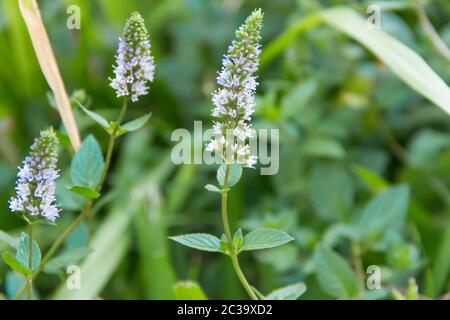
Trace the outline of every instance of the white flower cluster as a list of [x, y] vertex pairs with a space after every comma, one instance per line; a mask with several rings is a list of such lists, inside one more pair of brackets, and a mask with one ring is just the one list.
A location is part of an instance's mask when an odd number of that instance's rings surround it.
[[60, 210], [55, 203], [56, 199], [55, 194], [55, 181], [59, 176], [57, 168], [57, 147], [58, 141], [54, 131], [51, 128], [41, 132], [40, 136], [36, 139], [31, 147], [30, 155], [25, 158], [17, 174], [16, 191], [16, 197], [12, 197], [9, 202], [9, 207], [11, 211], [19, 214], [30, 223], [44, 218], [54, 222], [59, 215]]
[[151, 55], [151, 46], [148, 33], [143, 19], [139, 13], [134, 12], [125, 24], [123, 35], [119, 40], [119, 44], [116, 56], [116, 64], [114, 67], [115, 78], [110, 78], [110, 86], [115, 89], [118, 97], [125, 96], [131, 96], [131, 101], [136, 102], [139, 96], [144, 95], [148, 93], [148, 87], [147, 82], [152, 82], [154, 78], [155, 66], [154, 59]]
[[217, 77], [217, 82], [221, 87], [214, 92], [212, 99], [214, 106], [211, 115], [219, 120], [214, 122], [213, 129], [215, 136], [207, 146], [206, 150], [220, 154], [228, 162], [236, 162], [252, 168], [258, 157], [251, 154], [247, 139], [252, 138], [254, 133], [249, 122], [255, 109], [255, 92], [258, 84], [254, 75], [258, 69], [261, 50], [259, 42], [263, 15], [261, 10], [255, 10], [246, 20], [244, 24], [236, 31], [236, 38], [229, 47], [227, 53], [222, 62], [222, 68]]

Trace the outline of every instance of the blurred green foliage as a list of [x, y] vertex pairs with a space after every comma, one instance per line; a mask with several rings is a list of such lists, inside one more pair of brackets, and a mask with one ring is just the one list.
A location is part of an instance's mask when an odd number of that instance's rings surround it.
[[[448, 115], [404, 84], [393, 72], [356, 42], [326, 25], [313, 23], [299, 32], [278, 55], [264, 61], [260, 71], [255, 128], [280, 128], [280, 170], [276, 176], [259, 176], [259, 170], [244, 170], [243, 177], [230, 193], [230, 211], [233, 229], [240, 226], [247, 230], [257, 227], [282, 228], [295, 237], [296, 241], [275, 249], [242, 255], [242, 266], [252, 284], [264, 293], [294, 282], [305, 282], [307, 289], [301, 299], [342, 298], [391, 298], [390, 289], [394, 287], [405, 293], [409, 278], [415, 278], [421, 295], [437, 298], [450, 290], [450, 123]], [[222, 0], [121, 1], [117, 0], [40, 0], [39, 4], [67, 89], [93, 110], [110, 118], [118, 113], [120, 102], [108, 85], [118, 37], [124, 21], [136, 9], [144, 16], [150, 34], [157, 65], [156, 77], [149, 94], [131, 107], [127, 116], [132, 119], [152, 111], [150, 125], [126, 138], [116, 152], [106, 191], [94, 209], [95, 217], [90, 229], [83, 225], [67, 241], [61, 253], [72, 248], [93, 248], [81, 265], [85, 281], [80, 292], [74, 293], [62, 286], [55, 292], [62, 278], [44, 275], [35, 282], [41, 297], [97, 297], [121, 299], [141, 298], [158, 299], [204, 295], [210, 298], [245, 298], [226, 257], [193, 251], [169, 242], [168, 235], [202, 231], [220, 235], [219, 199], [216, 194], [204, 191], [203, 186], [214, 181], [216, 166], [196, 165], [175, 166], [170, 162], [171, 132], [178, 127], [193, 130], [194, 119], [210, 123], [211, 93], [215, 86], [215, 76], [234, 30], [256, 6], [266, 12], [263, 33], [263, 51], [289, 27], [304, 18], [336, 5], [348, 5], [364, 16], [371, 1], [307, 0]], [[7, 200], [12, 194], [16, 168], [38, 131], [51, 124], [60, 128], [58, 114], [47, 95], [48, 89], [40, 70], [15, 0], [5, 0], [0, 3], [0, 178], [0, 229], [18, 237], [24, 225], [7, 210]], [[382, 29], [417, 52], [446, 83], [450, 82], [449, 61], [438, 52], [420, 23], [412, 1], [382, 2]], [[71, 153], [63, 147], [61, 164], [62, 176], [57, 194], [64, 210], [58, 227], [43, 226], [36, 231], [36, 237], [43, 251], [73, 218], [83, 200], [66, 191]], [[444, 42], [450, 43], [450, 7], [447, 0], [425, 1], [428, 16]], [[83, 138], [93, 133], [105, 151], [107, 136], [74, 105], [74, 110]], [[0, 261], [0, 291], [10, 298], [22, 281]], [[365, 290], [366, 267], [377, 264], [381, 269], [383, 290]], [[81, 7], [81, 30], [68, 30], [66, 9], [71, 3]], [[176, 280], [192, 280], [201, 284], [194, 294]], [[6, 250], [7, 243], [0, 241], [0, 251]]]

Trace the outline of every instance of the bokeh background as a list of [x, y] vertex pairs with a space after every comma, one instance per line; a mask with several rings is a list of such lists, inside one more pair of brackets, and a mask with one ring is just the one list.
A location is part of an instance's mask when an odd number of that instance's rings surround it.
[[[447, 114], [408, 87], [380, 61], [358, 43], [326, 25], [320, 24], [296, 35], [278, 55], [264, 62], [259, 73], [258, 103], [254, 121], [256, 127], [280, 129], [280, 170], [276, 176], [260, 176], [258, 170], [244, 170], [243, 178], [230, 194], [230, 211], [233, 230], [240, 226], [246, 231], [263, 226], [284, 229], [296, 238], [294, 242], [275, 249], [241, 255], [242, 266], [251, 283], [264, 293], [287, 284], [303, 281], [309, 287], [301, 299], [348, 298], [345, 292], [329, 290], [319, 281], [314, 252], [319, 244], [328, 244], [354, 272], [355, 278], [370, 265], [381, 266], [383, 290], [360, 292], [363, 298], [392, 298], [391, 288], [405, 289], [410, 277], [416, 279], [421, 295], [432, 298], [442, 297], [449, 289], [450, 249], [450, 120]], [[138, 10], [146, 20], [157, 64], [156, 77], [149, 94], [129, 109], [129, 120], [152, 111], [150, 125], [120, 141], [113, 160], [113, 166], [102, 200], [94, 207], [95, 215], [92, 222], [81, 225], [67, 241], [62, 251], [79, 246], [92, 246], [96, 250], [78, 262], [83, 270], [82, 289], [76, 293], [63, 289], [64, 270], [50, 270], [35, 282], [40, 298], [98, 297], [120, 299], [168, 299], [176, 297], [172, 287], [179, 279], [196, 281], [210, 299], [246, 298], [226, 256], [190, 250], [168, 241], [168, 235], [192, 232], [222, 233], [218, 196], [205, 190], [204, 185], [215, 181], [215, 166], [172, 164], [170, 133], [177, 128], [193, 129], [193, 120], [204, 120], [204, 126], [210, 126], [211, 95], [222, 57], [237, 28], [254, 8], [260, 7], [264, 10], [263, 50], [291, 25], [312, 14], [337, 5], [347, 5], [365, 17], [368, 5], [376, 3], [382, 7], [382, 29], [420, 54], [446, 83], [450, 83], [449, 60], [436, 49], [420, 22], [412, 1], [397, 1], [279, 0], [275, 1], [213, 0], [120, 1], [116, 0], [40, 0], [39, 5], [68, 92], [82, 101], [91, 109], [111, 119], [117, 115], [121, 102], [108, 85], [119, 34], [131, 11]], [[15, 0], [2, 0], [0, 8], [0, 229], [16, 236], [25, 227], [19, 218], [8, 212], [7, 201], [12, 194], [16, 169], [38, 131], [50, 125], [61, 129], [61, 123], [33, 50], [29, 36]], [[395, 217], [383, 226], [382, 235], [368, 244], [353, 240], [361, 214], [367, 203], [385, 189], [401, 184], [410, 188], [407, 215]], [[81, 201], [66, 190], [71, 154], [66, 140], [62, 139], [61, 168], [58, 197], [64, 211], [57, 227], [39, 227], [36, 238], [44, 250], [77, 214]], [[447, 0], [422, 1], [433, 25], [445, 43], [450, 44], [450, 6]], [[73, 105], [82, 138], [93, 133], [105, 151], [108, 136]], [[0, 291], [4, 297], [11, 297], [22, 281], [0, 261]], [[81, 30], [68, 30], [66, 9], [71, 3], [81, 7]], [[0, 251], [8, 250], [0, 241]]]

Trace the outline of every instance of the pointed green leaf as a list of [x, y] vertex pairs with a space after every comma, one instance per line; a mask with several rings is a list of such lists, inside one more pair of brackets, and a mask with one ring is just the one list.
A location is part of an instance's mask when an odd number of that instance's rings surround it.
[[151, 113], [148, 113], [148, 114], [128, 122], [120, 126], [120, 129], [126, 132], [136, 131], [137, 130], [144, 126], [150, 118], [151, 117]]
[[389, 189], [380, 194], [368, 203], [363, 212], [359, 224], [360, 229], [365, 236], [371, 238], [376, 238], [385, 233], [387, 229], [392, 230], [399, 230], [405, 224], [409, 198], [409, 187], [401, 185]]
[[268, 295], [267, 295], [265, 299], [268, 300], [295, 300], [299, 298], [306, 290], [306, 285], [303, 283], [296, 283], [298, 284], [289, 285], [279, 289], [275, 290]]
[[322, 217], [327, 220], [335, 221], [338, 220], [344, 221], [348, 216], [353, 205], [354, 199], [355, 189], [352, 177], [349, 172], [341, 166], [328, 164], [327, 165], [317, 164], [313, 168], [309, 181], [310, 189], [309, 187], [310, 192], [309, 196], [314, 209]]
[[24, 276], [27, 277], [31, 272], [27, 267], [23, 266], [20, 262], [16, 260], [16, 258], [8, 252], [4, 252], [2, 255], [2, 257], [4, 261], [11, 269]]
[[197, 282], [191, 281], [179, 281], [173, 285], [173, 290], [175, 297], [176, 300], [207, 300], [206, 296], [201, 288]]
[[82, 144], [79, 150], [72, 159], [71, 168], [71, 173], [72, 183], [77, 186], [84, 186], [95, 190], [100, 180], [104, 165], [103, 159], [100, 147], [95, 139], [92, 135], [89, 135]]
[[332, 250], [322, 246], [317, 246], [315, 253], [314, 260], [316, 272], [316, 276], [320, 286], [324, 292], [336, 298], [345, 299], [354, 298], [357, 294], [358, 289], [357, 286], [357, 282], [355, 274], [345, 260]]
[[275, 247], [283, 245], [295, 239], [289, 235], [285, 232], [280, 230], [266, 228], [262, 228], [251, 232], [245, 235], [242, 250], [246, 251], [263, 249]]
[[[19, 246], [16, 253], [16, 260], [24, 266], [24, 267], [29, 268], [29, 260], [30, 250], [29, 241], [30, 241], [29, 237], [26, 233], [22, 232], [20, 239]], [[41, 254], [40, 249], [36, 241], [32, 240], [32, 254], [31, 269], [32, 271], [36, 270], [39, 266], [41, 261]]]
[[110, 127], [110, 123], [104, 118], [100, 115], [96, 113], [85, 108], [78, 100], [74, 99], [71, 99], [76, 102], [81, 109], [93, 120], [99, 124], [104, 128], [107, 129]]
[[205, 251], [214, 252], [221, 252], [220, 245], [220, 240], [216, 237], [212, 235], [208, 234], [200, 233], [190, 234], [170, 237], [168, 238], [179, 243], [192, 248]]
[[386, 180], [370, 170], [362, 166], [358, 165], [354, 165], [353, 167], [353, 171], [366, 185], [370, 190], [371, 192], [376, 193], [383, 191], [389, 187], [389, 183]]
[[67, 186], [68, 189], [72, 192], [76, 194], [80, 195], [89, 200], [95, 199], [99, 197], [100, 195], [101, 194], [94, 190], [93, 190], [90, 188], [83, 186]]
[[[242, 167], [239, 165], [235, 164], [231, 164], [230, 167], [229, 171], [229, 175], [227, 183], [227, 188], [231, 187], [237, 183], [240, 179], [242, 174]], [[223, 187], [225, 182], [226, 169], [227, 165], [226, 164], [222, 164], [219, 168], [217, 172], [217, 179], [219, 183], [219, 185]]]

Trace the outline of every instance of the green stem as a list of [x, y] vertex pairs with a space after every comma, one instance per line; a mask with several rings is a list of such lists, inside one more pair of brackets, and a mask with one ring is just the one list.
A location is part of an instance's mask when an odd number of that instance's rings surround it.
[[[252, 289], [243, 272], [239, 264], [238, 258], [233, 244], [233, 240], [228, 218], [227, 203], [228, 196], [227, 192], [223, 192], [221, 198], [221, 205], [222, 219], [225, 233], [229, 247], [230, 255], [232, 262], [233, 267], [238, 277], [244, 288], [252, 300], [258, 300], [258, 298]], [[230, 170], [230, 164], [226, 164], [226, 171], [224, 179], [224, 183], [223, 188], [227, 189]]]
[[365, 280], [364, 269], [362, 261], [361, 252], [361, 248], [358, 242], [352, 240], [351, 244], [352, 258], [352, 262], [358, 281], [358, 290], [361, 296], [363, 294], [365, 285]]
[[72, 232], [84, 219], [89, 213], [92, 206], [92, 201], [89, 201], [85, 206], [81, 212], [76, 218], [64, 231], [56, 240], [49, 249], [43, 258], [40, 267], [37, 271], [41, 271], [45, 265], [51, 258], [56, 252], [66, 239]]
[[436, 30], [433, 26], [426, 13], [425, 9], [422, 5], [419, 0], [414, 1], [415, 6], [419, 19], [421, 25], [427, 35], [430, 39], [433, 45], [440, 54], [448, 60], [450, 60], [450, 50], [445, 43], [440, 37]]
[[[29, 270], [32, 270], [33, 247], [33, 226], [31, 222], [29, 225], [29, 253], [28, 266]], [[32, 283], [32, 279], [31, 275], [29, 275], [27, 280], [28, 294], [28, 299], [31, 300], [32, 300], [33, 292]]]
[[[116, 132], [111, 132], [110, 135], [107, 151], [105, 159], [105, 164], [104, 169], [101, 176], [99, 185], [99, 189], [101, 189], [105, 180], [110, 165], [113, 152], [115, 143], [117, 137]], [[124, 98], [122, 105], [122, 106], [117, 122], [116, 120], [117, 126], [118, 128], [122, 122], [126, 112], [128, 104], [128, 98]]]
[[[76, 218], [64, 231], [56, 240], [49, 249], [46, 254], [43, 258], [38, 269], [29, 276], [29, 284], [31, 285], [33, 279], [43, 270], [45, 265], [52, 257], [64, 242], [65, 240], [72, 232], [84, 219], [88, 218], [94, 201], [89, 201], [82, 210], [80, 214]], [[99, 184], [99, 191], [102, 187], [109, 169], [113, 151], [116, 138], [116, 132], [112, 132], [110, 135], [110, 138], [104, 167]], [[128, 98], [124, 98], [121, 110], [117, 122], [118, 127], [123, 119], [125, 115], [127, 108], [128, 102]], [[22, 286], [17, 292], [12, 299], [17, 299], [22, 296], [22, 295], [26, 289], [26, 286]], [[30, 235], [30, 244], [31, 242], [31, 233]], [[29, 248], [32, 248], [31, 243]]]

